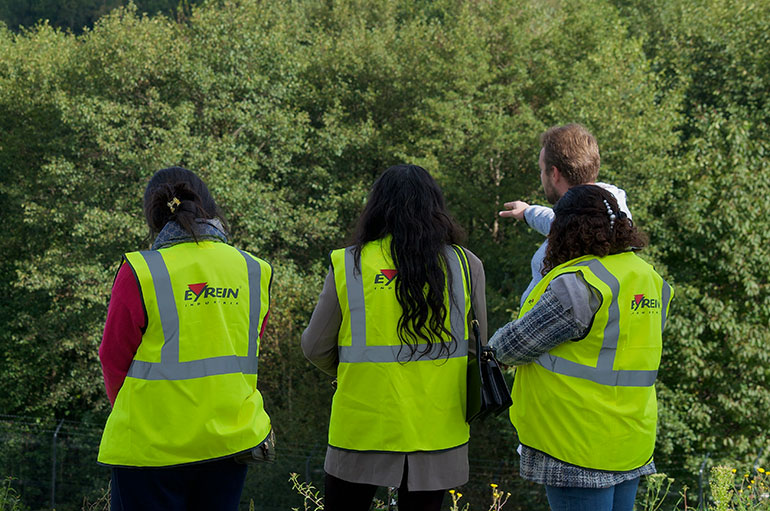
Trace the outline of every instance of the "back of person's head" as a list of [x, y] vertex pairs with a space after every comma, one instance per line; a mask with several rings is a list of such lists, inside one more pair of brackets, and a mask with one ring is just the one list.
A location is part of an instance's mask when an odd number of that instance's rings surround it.
[[591, 183], [597, 181], [600, 164], [600, 158], [598, 144], [595, 137], [582, 125], [574, 123], [561, 126], [555, 126], [549, 129], [541, 135], [541, 144], [544, 150], [544, 162], [546, 171], [550, 176], [553, 166], [557, 168], [570, 186]]
[[[367, 203], [359, 219], [353, 238], [356, 249], [359, 253], [364, 244], [392, 235], [391, 255], [398, 274], [395, 283], [396, 297], [404, 312], [398, 324], [399, 339], [415, 354], [415, 344], [422, 342], [430, 343], [430, 348], [444, 334], [451, 336], [444, 323], [447, 312], [444, 300], [446, 266], [444, 252], [446, 245], [460, 243], [463, 236], [463, 231], [447, 211], [443, 194], [437, 183], [425, 169], [415, 165], [398, 165], [389, 168], [376, 180], [370, 192]], [[446, 349], [446, 345], [441, 341], [441, 349]]]
[[174, 221], [178, 224], [197, 241], [198, 228], [196, 219], [218, 219], [227, 230], [226, 220], [211, 195], [206, 185], [193, 171], [180, 167], [170, 167], [157, 171], [151, 178], [145, 190], [144, 197], [144, 213], [151, 236], [157, 235], [169, 221]]
[[548, 238], [548, 245], [543, 265], [543, 275], [560, 264], [585, 255], [592, 255], [600, 257], [643, 248], [647, 243], [646, 237], [636, 229], [631, 220], [621, 211], [615, 198], [610, 192], [596, 185], [581, 185], [570, 188], [554, 207], [554, 218]]

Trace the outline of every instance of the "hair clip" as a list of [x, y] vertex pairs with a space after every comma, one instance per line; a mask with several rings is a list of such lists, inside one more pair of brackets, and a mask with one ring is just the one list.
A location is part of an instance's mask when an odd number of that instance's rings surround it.
[[607, 213], [610, 220], [610, 229], [612, 230], [614, 227], [615, 219], [617, 218], [612, 209], [610, 205], [606, 199], [602, 199], [607, 209]]
[[178, 198], [174, 197], [173, 196], [172, 200], [167, 203], [167, 205], [173, 214], [175, 212], [177, 208], [181, 203]]

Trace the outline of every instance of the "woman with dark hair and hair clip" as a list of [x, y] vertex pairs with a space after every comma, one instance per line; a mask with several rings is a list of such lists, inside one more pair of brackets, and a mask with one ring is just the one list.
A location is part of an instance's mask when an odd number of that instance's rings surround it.
[[632, 511], [640, 476], [656, 472], [652, 457], [655, 443], [657, 410], [654, 384], [661, 357], [662, 333], [673, 290], [653, 268], [634, 253], [647, 243], [619, 207], [612, 194], [596, 185], [584, 185], [570, 188], [554, 207], [555, 217], [548, 238], [542, 281], [535, 287], [519, 313], [519, 318], [498, 330], [490, 341], [500, 362], [517, 366], [512, 395], [511, 419], [520, 440], [520, 473], [524, 478], [544, 485], [552, 511]]
[[113, 285], [103, 339], [99, 352], [108, 397], [113, 407], [105, 427], [98, 456], [98, 463], [112, 467], [111, 504], [112, 511], [149, 510], [237, 510], [247, 470], [241, 460], [254, 455], [267, 456], [265, 449], [272, 445], [271, 422], [264, 410], [262, 396], [256, 387], [259, 341], [267, 319], [272, 271], [270, 264], [228, 244], [225, 219], [200, 177], [185, 168], [173, 167], [158, 171], [149, 181], [144, 196], [144, 214], [154, 241], [150, 250], [126, 253]]
[[398, 487], [398, 503], [401, 510], [439, 510], [446, 490], [468, 481], [467, 443], [470, 429], [465, 420], [467, 355], [472, 305], [484, 340], [486, 333], [485, 279], [481, 261], [460, 245], [461, 231], [446, 209], [442, 192], [428, 172], [416, 165], [400, 165], [388, 168], [374, 184], [354, 234], [352, 246], [331, 252], [331, 267], [310, 323], [302, 336], [302, 348], [309, 361], [338, 380], [332, 404], [326, 460], [325, 510], [368, 510], [378, 486]]

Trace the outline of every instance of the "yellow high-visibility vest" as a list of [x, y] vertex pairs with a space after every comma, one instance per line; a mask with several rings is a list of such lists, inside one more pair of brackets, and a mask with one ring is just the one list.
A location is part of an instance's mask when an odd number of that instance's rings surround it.
[[[391, 237], [364, 245], [358, 261], [352, 247], [332, 251], [331, 259], [342, 318], [338, 339], [339, 364], [337, 372], [338, 386], [333, 398], [329, 431], [329, 446], [358, 451], [411, 452], [443, 450], [468, 443], [469, 427], [465, 420], [466, 398], [466, 375], [468, 344], [468, 316], [470, 309], [470, 275], [464, 251], [459, 247], [446, 247], [445, 254], [449, 269], [445, 297], [447, 312], [445, 326], [452, 336], [442, 335], [450, 354], [440, 352], [437, 342], [426, 355], [410, 357], [410, 350], [400, 342], [396, 328], [403, 313], [395, 294], [396, 270], [391, 258], [390, 243]], [[418, 348], [421, 353], [427, 346], [422, 343]]]
[[143, 467], [170, 466], [220, 458], [253, 448], [267, 438], [271, 428], [270, 420], [263, 407], [263, 399], [256, 387], [260, 328], [269, 308], [269, 291], [273, 271], [268, 263], [224, 243], [204, 241], [197, 243], [182, 243], [158, 250], [128, 253], [124, 257], [137, 279], [147, 315], [147, 327], [104, 430], [97, 461], [105, 465]]
[[522, 308], [519, 317], [527, 313], [542, 295], [549, 283], [559, 275], [578, 272], [601, 294], [602, 302], [584, 339], [564, 342], [533, 362], [517, 368], [512, 393], [511, 420], [522, 444], [541, 451], [559, 460], [585, 468], [613, 471], [627, 471], [643, 466], [651, 461], [655, 443], [657, 416], [657, 404], [654, 384], [659, 366], [662, 347], [662, 334], [673, 290], [653, 268], [631, 251], [605, 257], [585, 256], [566, 262], [550, 271], [535, 288]]

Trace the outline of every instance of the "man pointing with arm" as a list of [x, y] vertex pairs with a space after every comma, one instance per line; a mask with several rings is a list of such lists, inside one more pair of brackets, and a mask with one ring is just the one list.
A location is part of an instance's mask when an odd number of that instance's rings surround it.
[[[541, 135], [541, 149], [538, 162], [541, 182], [546, 198], [551, 204], [555, 204], [571, 187], [583, 184], [595, 184], [607, 190], [614, 195], [621, 209], [631, 219], [631, 214], [627, 207], [625, 191], [610, 184], [597, 182], [600, 164], [598, 144], [595, 137], [581, 124], [572, 123], [562, 126], [554, 126]], [[531, 227], [543, 235], [548, 235], [554, 214], [550, 207], [532, 205], [519, 200], [504, 203], [505, 210], [499, 212], [500, 217], [510, 217], [524, 221]], [[533, 255], [531, 262], [532, 279], [521, 297], [522, 306], [532, 290], [541, 279], [542, 262], [547, 248], [547, 239]]]

